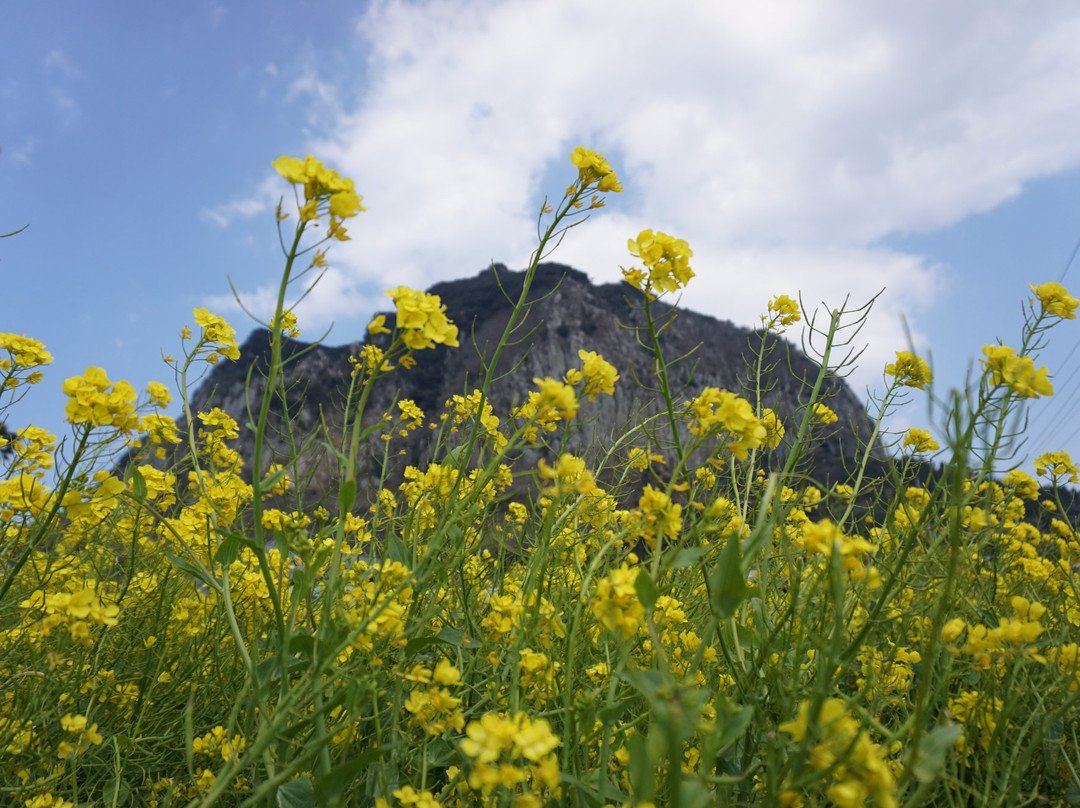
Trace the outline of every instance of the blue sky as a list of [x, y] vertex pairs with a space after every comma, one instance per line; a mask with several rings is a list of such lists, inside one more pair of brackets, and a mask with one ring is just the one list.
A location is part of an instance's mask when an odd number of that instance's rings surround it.
[[[1027, 284], [1059, 279], [1080, 291], [1080, 272], [1065, 269], [1080, 235], [1080, 9], [1073, 2], [1043, 2], [1038, 15], [1007, 2], [848, 3], [837, 0], [779, 0], [765, 4], [643, 0], [456, 2], [43, 2], [8, 8], [0, 32], [0, 233], [30, 224], [24, 234], [0, 241], [0, 282], [5, 302], [0, 329], [40, 338], [57, 359], [43, 382], [7, 416], [11, 427], [34, 423], [64, 435], [62, 380], [94, 364], [142, 389], [149, 380], [172, 381], [160, 354], [175, 353], [194, 306], [206, 306], [228, 317], [243, 339], [252, 326], [231, 299], [229, 276], [249, 307], [263, 315], [281, 265], [271, 208], [287, 189], [269, 166], [278, 155], [313, 153], [354, 180], [369, 209], [350, 229], [354, 240], [330, 252], [331, 272], [298, 310], [306, 337], [333, 325], [331, 345], [356, 340], [387, 289], [473, 275], [492, 260], [522, 268], [533, 245], [534, 219], [544, 191], [560, 191], [573, 175], [565, 155], [579, 143], [607, 152], [627, 191], [569, 239], [555, 256], [602, 282], [618, 280], [627, 238], [648, 226], [688, 239], [697, 276], [683, 305], [750, 326], [773, 295], [802, 293], [807, 303], [861, 302], [884, 288], [861, 337], [867, 348], [851, 380], [858, 393], [880, 384], [881, 369], [906, 342], [905, 321], [917, 349], [932, 355], [940, 388], [960, 385], [986, 342], [1016, 343]], [[1045, 356], [1059, 394], [1031, 406], [1033, 452], [1064, 448], [1080, 458], [1080, 321], [1061, 323]], [[927, 426], [926, 404], [917, 396], [893, 424]]]

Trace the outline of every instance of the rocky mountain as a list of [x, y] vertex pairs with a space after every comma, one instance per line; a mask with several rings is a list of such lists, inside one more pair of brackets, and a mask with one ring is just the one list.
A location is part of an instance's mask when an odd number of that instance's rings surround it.
[[[614, 395], [583, 403], [578, 418], [582, 426], [565, 447], [553, 446], [528, 451], [525, 464], [564, 448], [579, 454], [608, 444], [632, 425], [660, 412], [659, 397], [636, 384], [655, 385], [654, 357], [637, 338], [645, 322], [638, 293], [625, 284], [593, 285], [583, 272], [558, 264], [541, 264], [529, 295], [532, 304], [514, 343], [503, 354], [489, 395], [493, 410], [504, 422], [511, 408], [525, 400], [536, 376], [560, 378], [569, 369], [581, 366], [578, 350], [597, 351], [622, 374]], [[472, 278], [436, 284], [429, 291], [440, 296], [451, 320], [459, 326], [461, 347], [418, 351], [413, 369], [397, 369], [378, 382], [366, 412], [371, 423], [402, 399], [412, 399], [427, 415], [426, 422], [436, 422], [450, 396], [470, 393], [480, 382], [483, 356], [490, 356], [522, 287], [524, 275], [497, 264]], [[748, 365], [765, 340], [768, 372], [763, 404], [774, 409], [793, 434], [795, 414], [804, 403], [819, 366], [784, 339], [680, 308], [659, 339], [668, 362], [683, 357], [670, 368], [671, 386], [685, 400], [709, 385], [753, 397]], [[294, 428], [293, 443], [284, 435], [281, 406], [272, 416], [270, 445], [276, 462], [284, 462], [307, 438], [320, 433], [340, 442], [341, 411], [350, 379], [349, 357], [358, 353], [364, 342], [334, 347], [287, 341], [287, 409]], [[252, 458], [251, 432], [245, 428], [248, 408], [256, 409], [265, 383], [259, 371], [269, 357], [269, 332], [257, 329], [242, 346], [240, 360], [218, 364], [192, 396], [195, 411], [219, 406], [241, 424], [240, 450], [249, 469]], [[872, 424], [859, 400], [840, 378], [828, 379], [826, 401], [839, 417], [806, 460], [816, 480], [843, 481], [857, 449], [870, 439]], [[433, 431], [426, 427], [391, 441], [390, 467], [383, 468], [385, 443], [372, 438], [359, 473], [360, 493], [374, 491], [382, 473], [392, 485], [406, 464], [422, 467], [431, 457]], [[317, 440], [296, 466], [305, 506], [336, 497], [335, 464]], [[665, 426], [657, 419], [651, 451], [663, 451]], [[653, 309], [662, 318], [670, 308], [658, 302]], [[644, 446], [650, 442], [642, 431], [633, 443]]]

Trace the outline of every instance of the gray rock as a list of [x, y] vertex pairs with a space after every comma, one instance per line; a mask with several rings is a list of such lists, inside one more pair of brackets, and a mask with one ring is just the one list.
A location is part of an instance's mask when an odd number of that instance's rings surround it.
[[[505, 424], [510, 409], [526, 399], [536, 377], [560, 378], [570, 368], [580, 367], [579, 350], [596, 351], [617, 368], [621, 376], [614, 394], [581, 404], [579, 429], [564, 448], [556, 444], [527, 451], [519, 468], [534, 466], [537, 458], [565, 449], [579, 454], [606, 444], [635, 424], [661, 411], [659, 395], [644, 391], [634, 380], [655, 386], [655, 358], [637, 339], [645, 323], [638, 292], [625, 284], [593, 285], [581, 271], [557, 264], [541, 264], [532, 285], [528, 315], [500, 359], [490, 394], [491, 407]], [[669, 368], [671, 387], [682, 401], [708, 386], [727, 389], [755, 400], [748, 365], [765, 339], [769, 371], [761, 403], [777, 411], [788, 430], [786, 444], [771, 454], [770, 465], [782, 463], [796, 427], [795, 415], [804, 404], [820, 367], [784, 339], [681, 308], [661, 336], [661, 347], [668, 362], [684, 357]], [[467, 394], [481, 383], [484, 358], [491, 356], [522, 287], [524, 274], [496, 265], [469, 279], [435, 284], [429, 291], [440, 296], [451, 320], [459, 326], [461, 347], [418, 351], [414, 369], [396, 369], [376, 384], [365, 419], [370, 424], [401, 399], [413, 399], [434, 422], [452, 394]], [[340, 444], [343, 405], [350, 378], [349, 356], [358, 353], [363, 341], [332, 348], [289, 340], [284, 355], [296, 358], [287, 366], [287, 407], [293, 438], [286, 435], [280, 401], [275, 405], [264, 463], [288, 461], [298, 447], [322, 433], [295, 464], [304, 506], [336, 502], [337, 465], [321, 443], [328, 438]], [[241, 360], [218, 364], [191, 397], [195, 412], [219, 406], [242, 425], [238, 448], [249, 470], [254, 452], [247, 408], [255, 413], [266, 382], [260, 373], [269, 358], [269, 331], [257, 329], [241, 347]], [[801, 467], [822, 483], [846, 480], [858, 449], [871, 439], [873, 425], [861, 403], [841, 378], [828, 378], [824, 400], [840, 419], [814, 446]], [[370, 440], [358, 471], [358, 507], [365, 504], [385, 471], [388, 484], [396, 484], [406, 463], [423, 468], [432, 455], [432, 430], [425, 428], [391, 441], [391, 467], [383, 470], [384, 441]], [[670, 431], [660, 419], [655, 422], [658, 444], [670, 443]], [[653, 311], [662, 319], [671, 309], [659, 301]]]

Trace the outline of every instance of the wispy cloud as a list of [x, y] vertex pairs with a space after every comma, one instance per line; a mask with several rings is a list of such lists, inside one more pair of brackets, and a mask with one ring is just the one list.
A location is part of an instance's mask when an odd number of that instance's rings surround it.
[[227, 13], [227, 9], [223, 4], [217, 3], [211, 3], [209, 10], [211, 28], [218, 28], [224, 20]]
[[69, 80], [78, 80], [82, 79], [82, 72], [74, 62], [68, 53], [60, 49], [53, 49], [46, 54], [43, 65], [47, 73], [59, 75]]
[[31, 157], [35, 148], [35, 141], [31, 139], [20, 146], [12, 148], [5, 148], [0, 152], [0, 156], [4, 157], [17, 163], [24, 166], [30, 166], [32, 162]]
[[225, 228], [237, 220], [249, 219], [274, 209], [283, 193], [283, 186], [276, 174], [265, 178], [253, 193], [210, 208], [204, 208], [199, 214], [205, 219], [211, 221], [221, 228]]
[[54, 48], [45, 55], [43, 62], [44, 71], [50, 82], [49, 92], [55, 108], [63, 120], [70, 122], [80, 111], [80, 106], [69, 85], [83, 81], [83, 73], [67, 52]]

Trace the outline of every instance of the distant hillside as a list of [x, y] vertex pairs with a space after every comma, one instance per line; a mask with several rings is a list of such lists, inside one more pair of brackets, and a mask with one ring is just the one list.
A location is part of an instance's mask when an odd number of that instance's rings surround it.
[[[583, 272], [558, 264], [540, 265], [530, 295], [533, 303], [518, 336], [528, 338], [504, 351], [497, 373], [510, 374], [494, 383], [489, 396], [495, 413], [502, 418], [534, 388], [533, 377], [561, 377], [568, 369], [580, 366], [579, 349], [598, 351], [622, 374], [614, 396], [602, 396], [582, 406], [579, 417], [587, 425], [567, 448], [581, 453], [590, 444], [625, 432], [627, 426], [660, 411], [656, 400], [637, 386], [634, 379], [654, 383], [654, 358], [636, 339], [634, 328], [644, 326], [644, 315], [627, 304], [639, 294], [625, 284], [593, 285]], [[482, 355], [489, 356], [506, 323], [523, 283], [524, 274], [496, 265], [471, 278], [435, 284], [429, 291], [440, 296], [451, 319], [459, 326], [461, 347], [419, 351], [412, 370], [396, 370], [378, 383], [368, 409], [369, 418], [376, 418], [398, 399], [413, 399], [433, 421], [451, 395], [469, 393], [479, 382]], [[660, 339], [666, 358], [690, 355], [671, 369], [671, 385], [685, 400], [708, 385], [750, 395], [747, 364], [764, 335], [693, 311], [681, 310]], [[288, 411], [300, 440], [318, 430], [323, 418], [334, 436], [339, 432], [341, 408], [350, 373], [349, 356], [357, 353], [363, 342], [330, 348], [289, 340], [286, 356], [303, 355], [288, 368]], [[220, 406], [242, 425], [239, 448], [249, 468], [253, 454], [249, 432], [243, 428], [249, 405], [256, 407], [264, 385], [258, 370], [269, 357], [269, 331], [256, 329], [241, 347], [241, 360], [217, 365], [192, 397], [196, 410]], [[826, 402], [841, 418], [830, 435], [817, 446], [808, 461], [816, 478], [834, 481], [847, 479], [850, 461], [871, 436], [872, 424], [862, 404], [841, 379], [829, 379]], [[808, 386], [818, 373], [818, 365], [780, 337], [765, 334], [772, 366], [763, 403], [774, 409], [793, 432], [793, 415], [806, 400]], [[308, 488], [305, 503], [311, 504], [335, 493], [334, 467], [318, 449], [302, 458], [299, 470]], [[423, 467], [430, 457], [430, 430], [423, 429], [406, 438], [395, 438], [395, 468], [388, 470], [391, 483], [398, 478], [405, 463]], [[361, 490], [373, 491], [382, 471], [382, 443], [375, 444], [360, 468]], [[286, 460], [292, 451], [280, 437], [280, 408], [272, 425], [272, 461]], [[253, 365], [255, 369], [249, 391], [243, 387]], [[525, 460], [532, 463], [545, 450], [537, 450]], [[656, 427], [663, 443], [663, 425]]]

